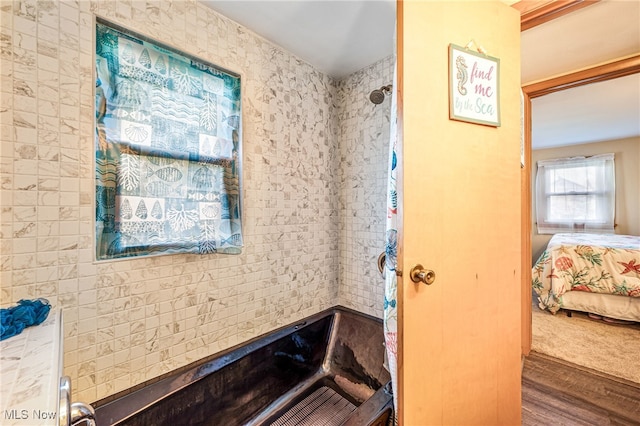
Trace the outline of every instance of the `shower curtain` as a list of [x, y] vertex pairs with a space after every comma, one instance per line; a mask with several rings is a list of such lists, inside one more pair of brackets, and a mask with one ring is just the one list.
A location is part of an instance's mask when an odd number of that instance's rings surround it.
[[394, 417], [397, 413], [397, 324], [397, 277], [396, 273], [397, 259], [397, 193], [396, 180], [398, 165], [396, 152], [398, 147], [397, 114], [397, 60], [394, 65], [393, 91], [391, 101], [390, 124], [389, 159], [389, 169], [387, 188], [386, 246], [384, 307], [384, 322], [385, 342], [389, 369], [392, 380], [394, 407]]

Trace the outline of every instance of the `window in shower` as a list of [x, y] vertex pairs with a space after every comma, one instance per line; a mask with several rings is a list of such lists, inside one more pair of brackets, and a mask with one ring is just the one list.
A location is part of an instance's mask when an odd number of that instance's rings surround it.
[[176, 253], [240, 253], [242, 245], [241, 220], [241, 169], [241, 111], [240, 76], [99, 19], [96, 24], [95, 102], [96, 122], [95, 144], [96, 178], [96, 256], [98, 260]]

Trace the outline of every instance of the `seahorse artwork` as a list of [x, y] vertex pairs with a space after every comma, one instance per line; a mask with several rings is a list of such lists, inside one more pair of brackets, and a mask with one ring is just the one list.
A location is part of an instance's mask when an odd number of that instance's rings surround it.
[[460, 54], [456, 59], [456, 67], [458, 71], [456, 76], [458, 80], [458, 86], [457, 88], [459, 92], [463, 96], [467, 94], [467, 90], [464, 86], [468, 79], [467, 70], [467, 66], [463, 57]]

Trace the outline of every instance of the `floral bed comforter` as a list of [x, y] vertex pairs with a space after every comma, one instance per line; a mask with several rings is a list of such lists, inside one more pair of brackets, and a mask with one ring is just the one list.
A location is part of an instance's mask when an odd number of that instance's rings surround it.
[[561, 233], [553, 236], [545, 250], [532, 269], [532, 286], [538, 297], [540, 308], [555, 313], [562, 307], [562, 296], [569, 291], [579, 291], [620, 295], [632, 297], [640, 297], [640, 236], [600, 234], [581, 234]]

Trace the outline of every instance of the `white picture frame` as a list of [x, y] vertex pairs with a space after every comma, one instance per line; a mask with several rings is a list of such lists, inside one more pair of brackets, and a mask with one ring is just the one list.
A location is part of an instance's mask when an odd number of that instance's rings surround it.
[[500, 64], [499, 58], [495, 58], [454, 44], [449, 44], [449, 119], [496, 127], [500, 126], [499, 78]]

